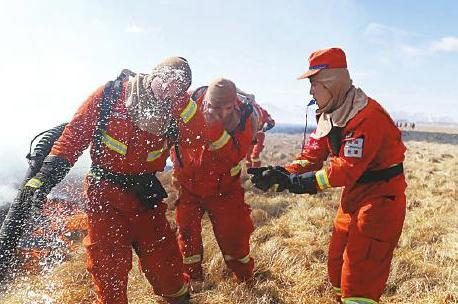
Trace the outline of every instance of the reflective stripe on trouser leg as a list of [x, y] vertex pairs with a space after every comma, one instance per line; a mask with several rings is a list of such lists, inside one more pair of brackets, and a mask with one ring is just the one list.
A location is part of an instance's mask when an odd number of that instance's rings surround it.
[[250, 262], [250, 258], [251, 259], [249, 254], [244, 257], [240, 259], [235, 259], [233, 256], [229, 255], [224, 255], [224, 260], [227, 261], [231, 261], [236, 260], [243, 264], [246, 264]]
[[254, 260], [249, 256], [251, 255], [247, 255], [239, 259], [237, 259], [232, 256], [228, 255], [224, 255], [224, 258], [227, 265], [232, 271], [234, 275], [234, 276], [238, 282], [248, 281], [252, 279], [253, 278]]
[[341, 296], [341, 288], [337, 287], [334, 287], [333, 285], [333, 289], [336, 295]]
[[174, 298], [183, 296], [184, 295], [188, 292], [188, 288], [187, 285], [183, 284], [181, 288], [175, 293], [171, 294], [165, 294], [164, 297]]
[[377, 304], [378, 302], [368, 298], [358, 297], [351, 297], [347, 298], [342, 298], [341, 300], [343, 304]]
[[200, 201], [183, 186], [176, 202], [175, 215], [175, 219], [178, 229], [178, 244], [183, 257], [184, 271], [191, 279], [198, 280], [203, 279], [203, 274], [201, 262], [203, 258], [202, 254], [203, 252], [202, 233], [201, 220], [204, 213], [200, 205]]
[[188, 265], [192, 264], [199, 263], [202, 261], [202, 257], [199, 253], [199, 255], [195, 255], [187, 257], [183, 257], [183, 264]]
[[202, 262], [202, 255], [198, 254], [199, 255], [195, 255], [187, 257], [183, 257], [183, 270], [191, 279], [196, 280], [202, 280], [204, 279], [203, 275]]

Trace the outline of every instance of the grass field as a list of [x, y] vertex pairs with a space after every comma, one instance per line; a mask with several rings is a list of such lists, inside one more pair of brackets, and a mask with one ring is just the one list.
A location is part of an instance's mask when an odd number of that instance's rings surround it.
[[[317, 196], [263, 193], [252, 188], [245, 174], [242, 180], [247, 190], [246, 198], [253, 210], [252, 215], [256, 228], [251, 240], [251, 251], [256, 263], [256, 279], [254, 285], [236, 284], [226, 269], [212, 233], [208, 220], [204, 220], [205, 261], [206, 281], [198, 292], [194, 293], [192, 303], [261, 304], [333, 303], [333, 292], [327, 280], [326, 268], [327, 248], [338, 201], [339, 189], [328, 191]], [[405, 164], [408, 187], [407, 191], [408, 207], [405, 226], [392, 264], [393, 268], [381, 303], [458, 303], [458, 235], [457, 170], [458, 150], [457, 135], [436, 133], [426, 136], [420, 132], [410, 132], [406, 135], [408, 151]], [[85, 254], [80, 245], [64, 263], [44, 273], [26, 276], [16, 280], [6, 293], [0, 296], [0, 303], [92, 303], [95, 297], [91, 279], [85, 269]], [[269, 134], [263, 158], [264, 163], [284, 164], [300, 150], [301, 135]], [[135, 265], [130, 273], [129, 290], [130, 303], [158, 303], [144, 277]], [[166, 185], [170, 188], [170, 177], [168, 172], [161, 177]], [[172, 193], [168, 202], [172, 205], [176, 194]]]

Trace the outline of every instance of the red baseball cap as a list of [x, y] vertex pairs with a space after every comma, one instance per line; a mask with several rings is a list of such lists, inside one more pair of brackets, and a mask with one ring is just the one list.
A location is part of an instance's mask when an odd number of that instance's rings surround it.
[[329, 48], [327, 49], [319, 50], [312, 53], [309, 57], [309, 69], [304, 74], [300, 75], [297, 79], [303, 79], [308, 78], [316, 74], [321, 70], [324, 69], [343, 68], [347, 68], [346, 56], [343, 50], [339, 48]]

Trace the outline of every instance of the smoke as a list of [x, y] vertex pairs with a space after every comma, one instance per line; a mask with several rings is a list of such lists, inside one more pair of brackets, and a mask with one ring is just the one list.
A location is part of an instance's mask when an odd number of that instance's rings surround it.
[[0, 184], [0, 207], [8, 203], [12, 202], [17, 193], [18, 185], [14, 183], [4, 183]]

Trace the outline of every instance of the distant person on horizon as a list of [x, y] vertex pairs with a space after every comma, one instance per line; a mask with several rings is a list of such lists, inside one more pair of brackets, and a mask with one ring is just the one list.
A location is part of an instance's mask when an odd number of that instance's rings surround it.
[[[331, 187], [343, 187], [340, 204], [335, 221], [328, 254], [328, 275], [339, 301], [349, 304], [362, 303], [372, 304], [378, 302], [382, 294], [389, 274], [390, 264], [401, 233], [405, 216], [406, 200], [405, 193], [406, 183], [403, 171], [404, 156], [406, 149], [401, 138], [401, 132], [381, 105], [353, 85], [348, 71], [345, 53], [339, 48], [331, 48], [313, 52], [309, 58], [309, 70], [297, 79], [310, 79], [311, 86], [310, 93], [318, 104], [318, 121], [316, 130], [311, 134], [309, 142], [295, 160], [287, 166], [253, 168], [247, 171], [253, 175], [251, 179], [255, 186], [265, 191], [272, 189], [278, 192], [287, 189], [292, 193], [301, 193], [315, 194]], [[323, 162], [328, 159], [328, 166], [323, 169]]]

